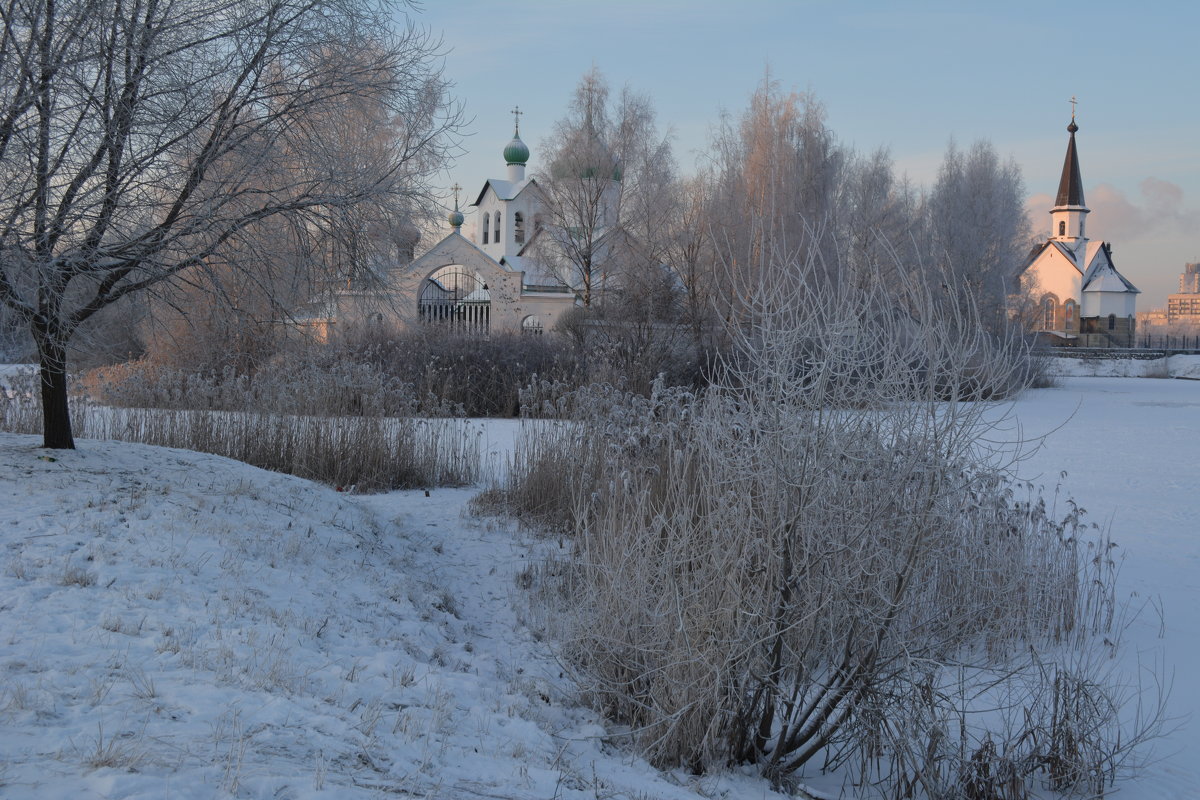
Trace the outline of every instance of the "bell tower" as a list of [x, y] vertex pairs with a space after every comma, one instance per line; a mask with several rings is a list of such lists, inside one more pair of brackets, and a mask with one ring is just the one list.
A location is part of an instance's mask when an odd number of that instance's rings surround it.
[[[1085, 251], [1087, 242], [1085, 222], [1089, 210], [1085, 203], [1075, 135], [1079, 129], [1075, 121], [1075, 114], [1073, 109], [1071, 121], [1067, 129], [1070, 135], [1055, 204], [1050, 212], [1052, 221], [1051, 240], [1061, 242], [1080, 255]], [[1074, 109], [1075, 97], [1071, 101]]]

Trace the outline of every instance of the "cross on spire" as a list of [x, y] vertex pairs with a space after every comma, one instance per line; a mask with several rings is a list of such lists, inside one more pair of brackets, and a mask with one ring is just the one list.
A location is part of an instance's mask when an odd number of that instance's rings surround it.
[[1076, 114], [1076, 110], [1077, 100], [1073, 95], [1069, 102], [1071, 103], [1072, 107], [1072, 122], [1074, 122]]
[[515, 131], [514, 135], [519, 135], [519, 117], [525, 113], [520, 111], [519, 106], [515, 106], [511, 112], [514, 116], [514, 121]]
[[459, 193], [462, 188], [457, 182], [451, 188], [454, 193], [455, 203], [455, 210], [458, 210], [458, 203]]

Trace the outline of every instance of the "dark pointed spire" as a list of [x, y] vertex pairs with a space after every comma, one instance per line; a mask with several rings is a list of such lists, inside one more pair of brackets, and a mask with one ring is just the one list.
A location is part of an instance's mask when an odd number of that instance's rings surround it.
[[1056, 207], [1073, 206], [1085, 206], [1083, 188], [1075, 140], [1075, 134], [1078, 128], [1072, 113], [1072, 119], [1067, 129], [1070, 136], [1056, 200]]

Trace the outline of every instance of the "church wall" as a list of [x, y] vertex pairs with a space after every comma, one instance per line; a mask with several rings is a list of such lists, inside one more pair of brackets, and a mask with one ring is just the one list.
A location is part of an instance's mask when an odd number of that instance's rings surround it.
[[1129, 292], [1083, 292], [1081, 311], [1083, 317], [1106, 316], [1110, 314], [1115, 314], [1119, 317], [1135, 315], [1136, 295]]
[[525, 318], [530, 315], [538, 317], [544, 331], [549, 331], [553, 329], [564, 315], [575, 307], [575, 296], [548, 296], [540, 297], [527, 295], [522, 297], [519, 304], [514, 310], [514, 314], [517, 318], [517, 329], [519, 330]]
[[521, 318], [516, 310], [520, 302], [521, 288], [521, 273], [508, 273], [495, 276], [487, 281], [491, 300], [489, 332], [514, 332], [519, 330]]
[[1078, 298], [1080, 294], [1082, 277], [1077, 269], [1057, 250], [1045, 252], [1026, 272], [1025, 277], [1028, 286], [1027, 293], [1036, 302], [1047, 294], [1053, 294], [1060, 304], [1070, 298]]
[[1082, 321], [1082, 332], [1078, 338], [1077, 347], [1133, 347], [1135, 342], [1136, 321], [1133, 316], [1113, 315], [1112, 319], [1107, 315], [1096, 317], [1085, 317]]

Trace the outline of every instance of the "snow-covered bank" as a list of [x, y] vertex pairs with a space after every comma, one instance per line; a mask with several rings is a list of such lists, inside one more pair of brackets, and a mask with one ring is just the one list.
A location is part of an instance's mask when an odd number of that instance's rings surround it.
[[[663, 774], [609, 746], [592, 713], [577, 708], [549, 650], [518, 623], [512, 604], [516, 576], [530, 561], [530, 548], [505, 525], [462, 515], [472, 490], [432, 490], [353, 498], [307, 482], [192, 452], [82, 440], [78, 452], [43, 452], [34, 437], [0, 434], [0, 795], [9, 798], [369, 797], [403, 795], [436, 798], [720, 797], [771, 796], [760, 780], [739, 776], [695, 780]], [[499, 424], [495, 444], [507, 448], [513, 424]]]
[[1048, 362], [1051, 374], [1067, 377], [1124, 377], [1200, 379], [1200, 355], [1182, 354], [1149, 358], [1113, 358], [1077, 357], [1058, 355], [1049, 358]]
[[[1173, 682], [1169, 705], [1173, 730], [1155, 744], [1155, 760], [1138, 780], [1121, 788], [1120, 797], [1168, 799], [1200, 798], [1200, 689], [1200, 620], [1196, 610], [1200, 595], [1200, 381], [1115, 378], [1064, 378], [1058, 388], [1028, 391], [1013, 409], [1026, 437], [1046, 436], [1041, 448], [1018, 467], [1020, 474], [1052, 489], [1057, 483], [1087, 511], [1089, 519], [1109, 527], [1125, 558], [1120, 577], [1120, 586], [1133, 603], [1148, 607], [1127, 633], [1126, 646], [1139, 654], [1145, 666], [1161, 660]], [[1153, 606], [1160, 603], [1164, 613], [1162, 629]]]

